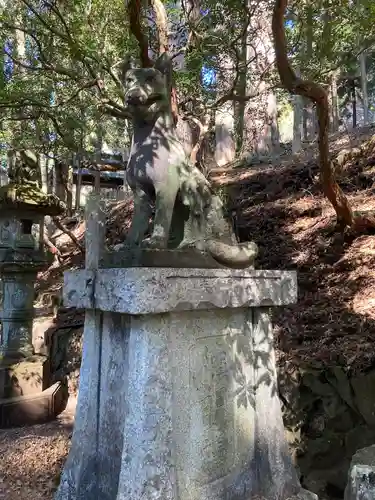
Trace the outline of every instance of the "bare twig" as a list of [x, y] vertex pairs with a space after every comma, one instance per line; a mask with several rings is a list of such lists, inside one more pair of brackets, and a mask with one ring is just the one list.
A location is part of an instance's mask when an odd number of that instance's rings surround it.
[[69, 230], [61, 221], [59, 217], [52, 217], [52, 219], [55, 225], [63, 232], [68, 235], [77, 247], [83, 254], [84, 252], [84, 248], [72, 231]]

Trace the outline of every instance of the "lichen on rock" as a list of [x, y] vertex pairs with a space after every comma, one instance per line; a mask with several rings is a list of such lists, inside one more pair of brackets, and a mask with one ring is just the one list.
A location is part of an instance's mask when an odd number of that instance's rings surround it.
[[65, 205], [55, 194], [46, 194], [33, 182], [26, 182], [20, 183], [12, 182], [4, 186], [0, 187], [0, 208], [11, 210], [21, 209], [39, 213], [39, 214], [60, 215], [65, 211]]

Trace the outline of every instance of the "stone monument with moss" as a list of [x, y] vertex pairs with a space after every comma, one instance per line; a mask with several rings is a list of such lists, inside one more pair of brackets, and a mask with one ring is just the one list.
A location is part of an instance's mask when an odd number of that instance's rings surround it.
[[66, 399], [66, 388], [59, 382], [51, 386], [49, 382], [49, 365], [47, 357], [35, 354], [32, 342], [32, 331], [34, 315], [34, 288], [38, 272], [47, 266], [43, 244], [44, 216], [61, 214], [65, 207], [55, 195], [43, 193], [40, 186], [36, 157], [30, 151], [22, 151], [15, 154], [15, 161], [9, 173], [10, 183], [0, 188], [0, 276], [2, 283], [1, 331], [0, 352], [0, 427], [5, 427], [43, 421], [54, 416], [63, 409]]

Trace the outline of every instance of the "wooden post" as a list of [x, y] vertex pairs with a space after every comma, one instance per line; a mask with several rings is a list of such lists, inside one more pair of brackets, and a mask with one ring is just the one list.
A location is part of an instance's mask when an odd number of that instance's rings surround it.
[[95, 170], [94, 173], [94, 188], [95, 194], [99, 195], [100, 193], [100, 170]]
[[76, 192], [75, 202], [75, 206], [76, 210], [80, 210], [81, 190], [82, 178], [81, 159], [81, 155], [76, 154], [78, 155], [75, 155], [74, 164], [76, 166], [77, 170]]
[[90, 193], [87, 200], [86, 207], [86, 221], [85, 244], [85, 261], [86, 269], [94, 270], [99, 268], [99, 262], [105, 247], [105, 204], [96, 193]]

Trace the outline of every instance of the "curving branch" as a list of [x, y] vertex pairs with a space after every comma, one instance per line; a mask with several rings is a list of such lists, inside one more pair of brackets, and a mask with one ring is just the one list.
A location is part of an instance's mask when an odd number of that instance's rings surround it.
[[285, 16], [288, 0], [275, 0], [272, 24], [277, 68], [280, 76], [281, 81], [287, 90], [293, 94], [303, 96], [311, 100], [316, 104], [319, 126], [319, 142], [320, 174], [323, 191], [335, 210], [337, 217], [337, 223], [340, 228], [347, 226], [352, 228], [355, 224], [353, 213], [346, 197], [336, 181], [333, 166], [329, 157], [329, 142], [328, 138], [329, 122], [329, 107], [327, 94], [323, 87], [312, 81], [300, 79], [295, 73], [289, 62], [287, 51], [287, 47], [284, 24]]

